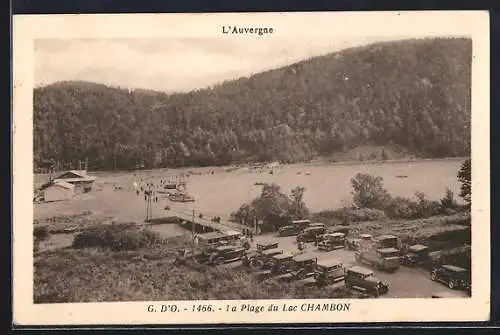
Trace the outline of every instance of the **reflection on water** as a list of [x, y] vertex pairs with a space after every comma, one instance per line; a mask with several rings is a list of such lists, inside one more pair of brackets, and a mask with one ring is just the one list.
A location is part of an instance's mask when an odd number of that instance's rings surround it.
[[158, 225], [152, 225], [147, 228], [150, 230], [156, 232], [162, 237], [169, 237], [182, 235], [191, 233], [189, 231], [177, 224], [160, 224]]

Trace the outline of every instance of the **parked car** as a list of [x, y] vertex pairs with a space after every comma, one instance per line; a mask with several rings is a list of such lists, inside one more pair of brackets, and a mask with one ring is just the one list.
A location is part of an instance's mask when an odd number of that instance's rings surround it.
[[291, 224], [280, 228], [278, 231], [278, 235], [283, 237], [286, 236], [292, 236], [297, 235], [305, 228], [309, 225], [310, 225], [310, 220], [294, 220], [296, 221], [291, 221]]
[[317, 241], [318, 237], [326, 233], [326, 228], [324, 227], [308, 227], [303, 230], [300, 233], [296, 238], [297, 242], [313, 242]]
[[272, 257], [272, 256], [283, 253], [283, 249], [273, 248], [268, 248], [270, 249], [259, 250], [252, 252], [246, 254], [243, 259], [243, 265], [252, 267], [253, 268], [258, 268], [265, 267]]
[[302, 254], [296, 256], [293, 258], [292, 271], [291, 271], [279, 276], [278, 279], [284, 281], [292, 281], [299, 280], [310, 277], [314, 277], [315, 273], [316, 273], [317, 257], [309, 254]]
[[226, 246], [222, 246], [216, 247], [214, 251], [210, 253], [209, 259], [208, 263], [211, 264], [216, 265], [233, 262], [240, 260], [242, 260], [246, 253], [245, 248], [237, 246], [228, 245]]
[[345, 269], [342, 263], [336, 260], [328, 260], [324, 261], [320, 261], [317, 263], [316, 270], [315, 278], [317, 286], [323, 286], [330, 285], [336, 282], [343, 280], [345, 276]]
[[258, 251], [262, 251], [271, 249], [275, 249], [278, 248], [279, 244], [278, 242], [268, 242], [266, 243], [261, 243], [256, 245], [256, 247]]
[[367, 264], [379, 270], [382, 270], [390, 272], [394, 272], [399, 269], [400, 265], [400, 259], [398, 250], [393, 248], [389, 248], [377, 249], [369, 248], [365, 250], [358, 250], [355, 254], [355, 258], [357, 262]]
[[421, 265], [429, 261], [429, 248], [424, 245], [419, 244], [408, 247], [407, 252], [401, 259], [403, 265], [411, 267]]
[[262, 270], [255, 273], [256, 278], [260, 280], [264, 280], [269, 278], [273, 276], [277, 276], [293, 271], [293, 259], [294, 255], [286, 253], [280, 253], [282, 254], [277, 254], [271, 257], [271, 258], [267, 264], [266, 268]]
[[346, 241], [344, 233], [337, 232], [335, 233], [330, 233], [323, 235], [323, 236], [321, 240], [318, 244], [318, 249], [320, 250], [327, 251], [331, 251], [337, 249], [346, 247], [345, 246], [345, 241]]
[[345, 284], [347, 288], [352, 289], [357, 289], [361, 291], [376, 297], [380, 295], [385, 294], [389, 291], [389, 285], [375, 277], [372, 270], [362, 267], [358, 266], [354, 266], [354, 267], [347, 269], [345, 277]]
[[470, 288], [470, 281], [469, 272], [464, 268], [453, 265], [449, 265], [445, 264], [434, 268], [431, 272], [430, 276], [431, 280], [440, 282], [446, 285], [451, 289], [460, 289], [458, 288], [469, 290]]
[[393, 235], [382, 235], [374, 238], [372, 239], [375, 243], [377, 248], [381, 249], [386, 248], [390, 248], [399, 249], [399, 239], [397, 236]]

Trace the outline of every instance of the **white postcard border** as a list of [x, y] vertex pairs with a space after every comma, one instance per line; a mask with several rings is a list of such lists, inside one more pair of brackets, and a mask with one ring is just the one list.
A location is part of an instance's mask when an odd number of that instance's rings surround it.
[[[13, 261], [13, 310], [15, 323], [25, 325], [157, 324], [284, 323], [320, 323], [440, 321], [479, 321], [488, 319], [490, 310], [490, 239], [489, 74], [489, 18], [487, 12], [445, 11], [439, 12], [283, 13], [191, 14], [63, 15], [14, 16], [13, 21]], [[216, 311], [208, 313], [149, 313], [146, 307], [151, 304], [159, 306], [161, 302], [72, 303], [62, 304], [33, 304], [33, 243], [32, 228], [33, 208], [32, 204], [33, 166], [32, 106], [34, 81], [33, 40], [43, 38], [67, 39], [82, 38], [150, 38], [188, 37], [243, 38], [311, 38], [316, 34], [330, 34], [334, 36], [381, 36], [403, 38], [418, 35], [446, 35], [469, 36], [473, 39], [472, 90], [472, 216], [473, 220], [472, 239], [472, 298], [463, 300], [449, 299], [419, 299], [301, 300], [215, 301], [194, 302], [190, 301], [163, 302], [186, 309], [195, 304], [216, 306]], [[300, 305], [315, 303], [350, 303], [349, 312], [281, 312], [265, 313], [225, 312], [226, 305]], [[220, 31], [223, 24], [274, 27], [275, 33], [271, 36], [258, 37], [252, 36], [224, 37]]]

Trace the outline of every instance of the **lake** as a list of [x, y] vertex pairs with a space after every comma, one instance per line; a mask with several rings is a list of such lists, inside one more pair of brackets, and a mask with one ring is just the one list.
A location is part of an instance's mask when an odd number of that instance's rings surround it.
[[[275, 183], [281, 186], [283, 192], [288, 193], [296, 186], [305, 186], [304, 202], [312, 212], [342, 207], [343, 202], [352, 200], [350, 180], [358, 173], [366, 173], [382, 177], [387, 190], [394, 196], [412, 197], [418, 191], [425, 193], [429, 199], [438, 200], [444, 195], [446, 188], [450, 188], [454, 193], [458, 201], [462, 200], [457, 196], [461, 185], [455, 177], [464, 159], [448, 160], [425, 160], [421, 161], [356, 164], [301, 164], [289, 165], [273, 168], [273, 174], [269, 174], [269, 169], [262, 170], [245, 168], [238, 169], [228, 172], [223, 168], [191, 168], [183, 170], [192, 172], [188, 179], [188, 193], [197, 199], [194, 203], [172, 203], [163, 197], [154, 207], [155, 216], [168, 215], [162, 210], [167, 203], [174, 208], [188, 211], [195, 210], [209, 216], [229, 217], [230, 213], [238, 209], [243, 203], [248, 202], [259, 195], [262, 187], [253, 184], [258, 183]], [[181, 172], [172, 168], [147, 171], [91, 174], [98, 177], [96, 184], [97, 191], [77, 197], [69, 201], [35, 205], [35, 215], [49, 216], [64, 212], [88, 210], [102, 212], [106, 215], [112, 215], [121, 220], [138, 220], [145, 215], [145, 204], [143, 196], [136, 196], [133, 190], [133, 183], [158, 182]], [[115, 191], [114, 186], [122, 186], [122, 191]], [[42, 176], [36, 176], [37, 182], [43, 180]]]

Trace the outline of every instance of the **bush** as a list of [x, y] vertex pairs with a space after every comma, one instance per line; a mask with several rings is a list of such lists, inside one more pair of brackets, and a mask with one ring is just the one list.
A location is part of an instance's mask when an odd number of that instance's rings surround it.
[[384, 211], [378, 209], [368, 208], [341, 208], [340, 210], [334, 211], [329, 215], [334, 217], [335, 219], [340, 220], [343, 224], [347, 224], [351, 222], [374, 221], [386, 219], [386, 215]]
[[416, 202], [410, 199], [402, 197], [395, 197], [390, 203], [386, 210], [386, 214], [391, 218], [409, 219], [418, 218], [417, 211], [417, 206]]
[[351, 179], [351, 182], [353, 190], [352, 192], [354, 204], [360, 208], [365, 208], [384, 209], [389, 204], [391, 197], [383, 185], [383, 178], [379, 176], [374, 176], [367, 174], [358, 173], [355, 177]]
[[162, 240], [157, 233], [147, 230], [141, 230], [128, 224], [112, 224], [87, 230], [75, 236], [73, 244], [73, 248], [85, 248], [89, 247], [108, 248], [115, 251], [126, 250], [136, 250], [154, 245]]
[[48, 227], [46, 226], [37, 226], [39, 227], [35, 227], [34, 230], [33, 234], [35, 242], [38, 242], [46, 240], [50, 237], [50, 233]]

